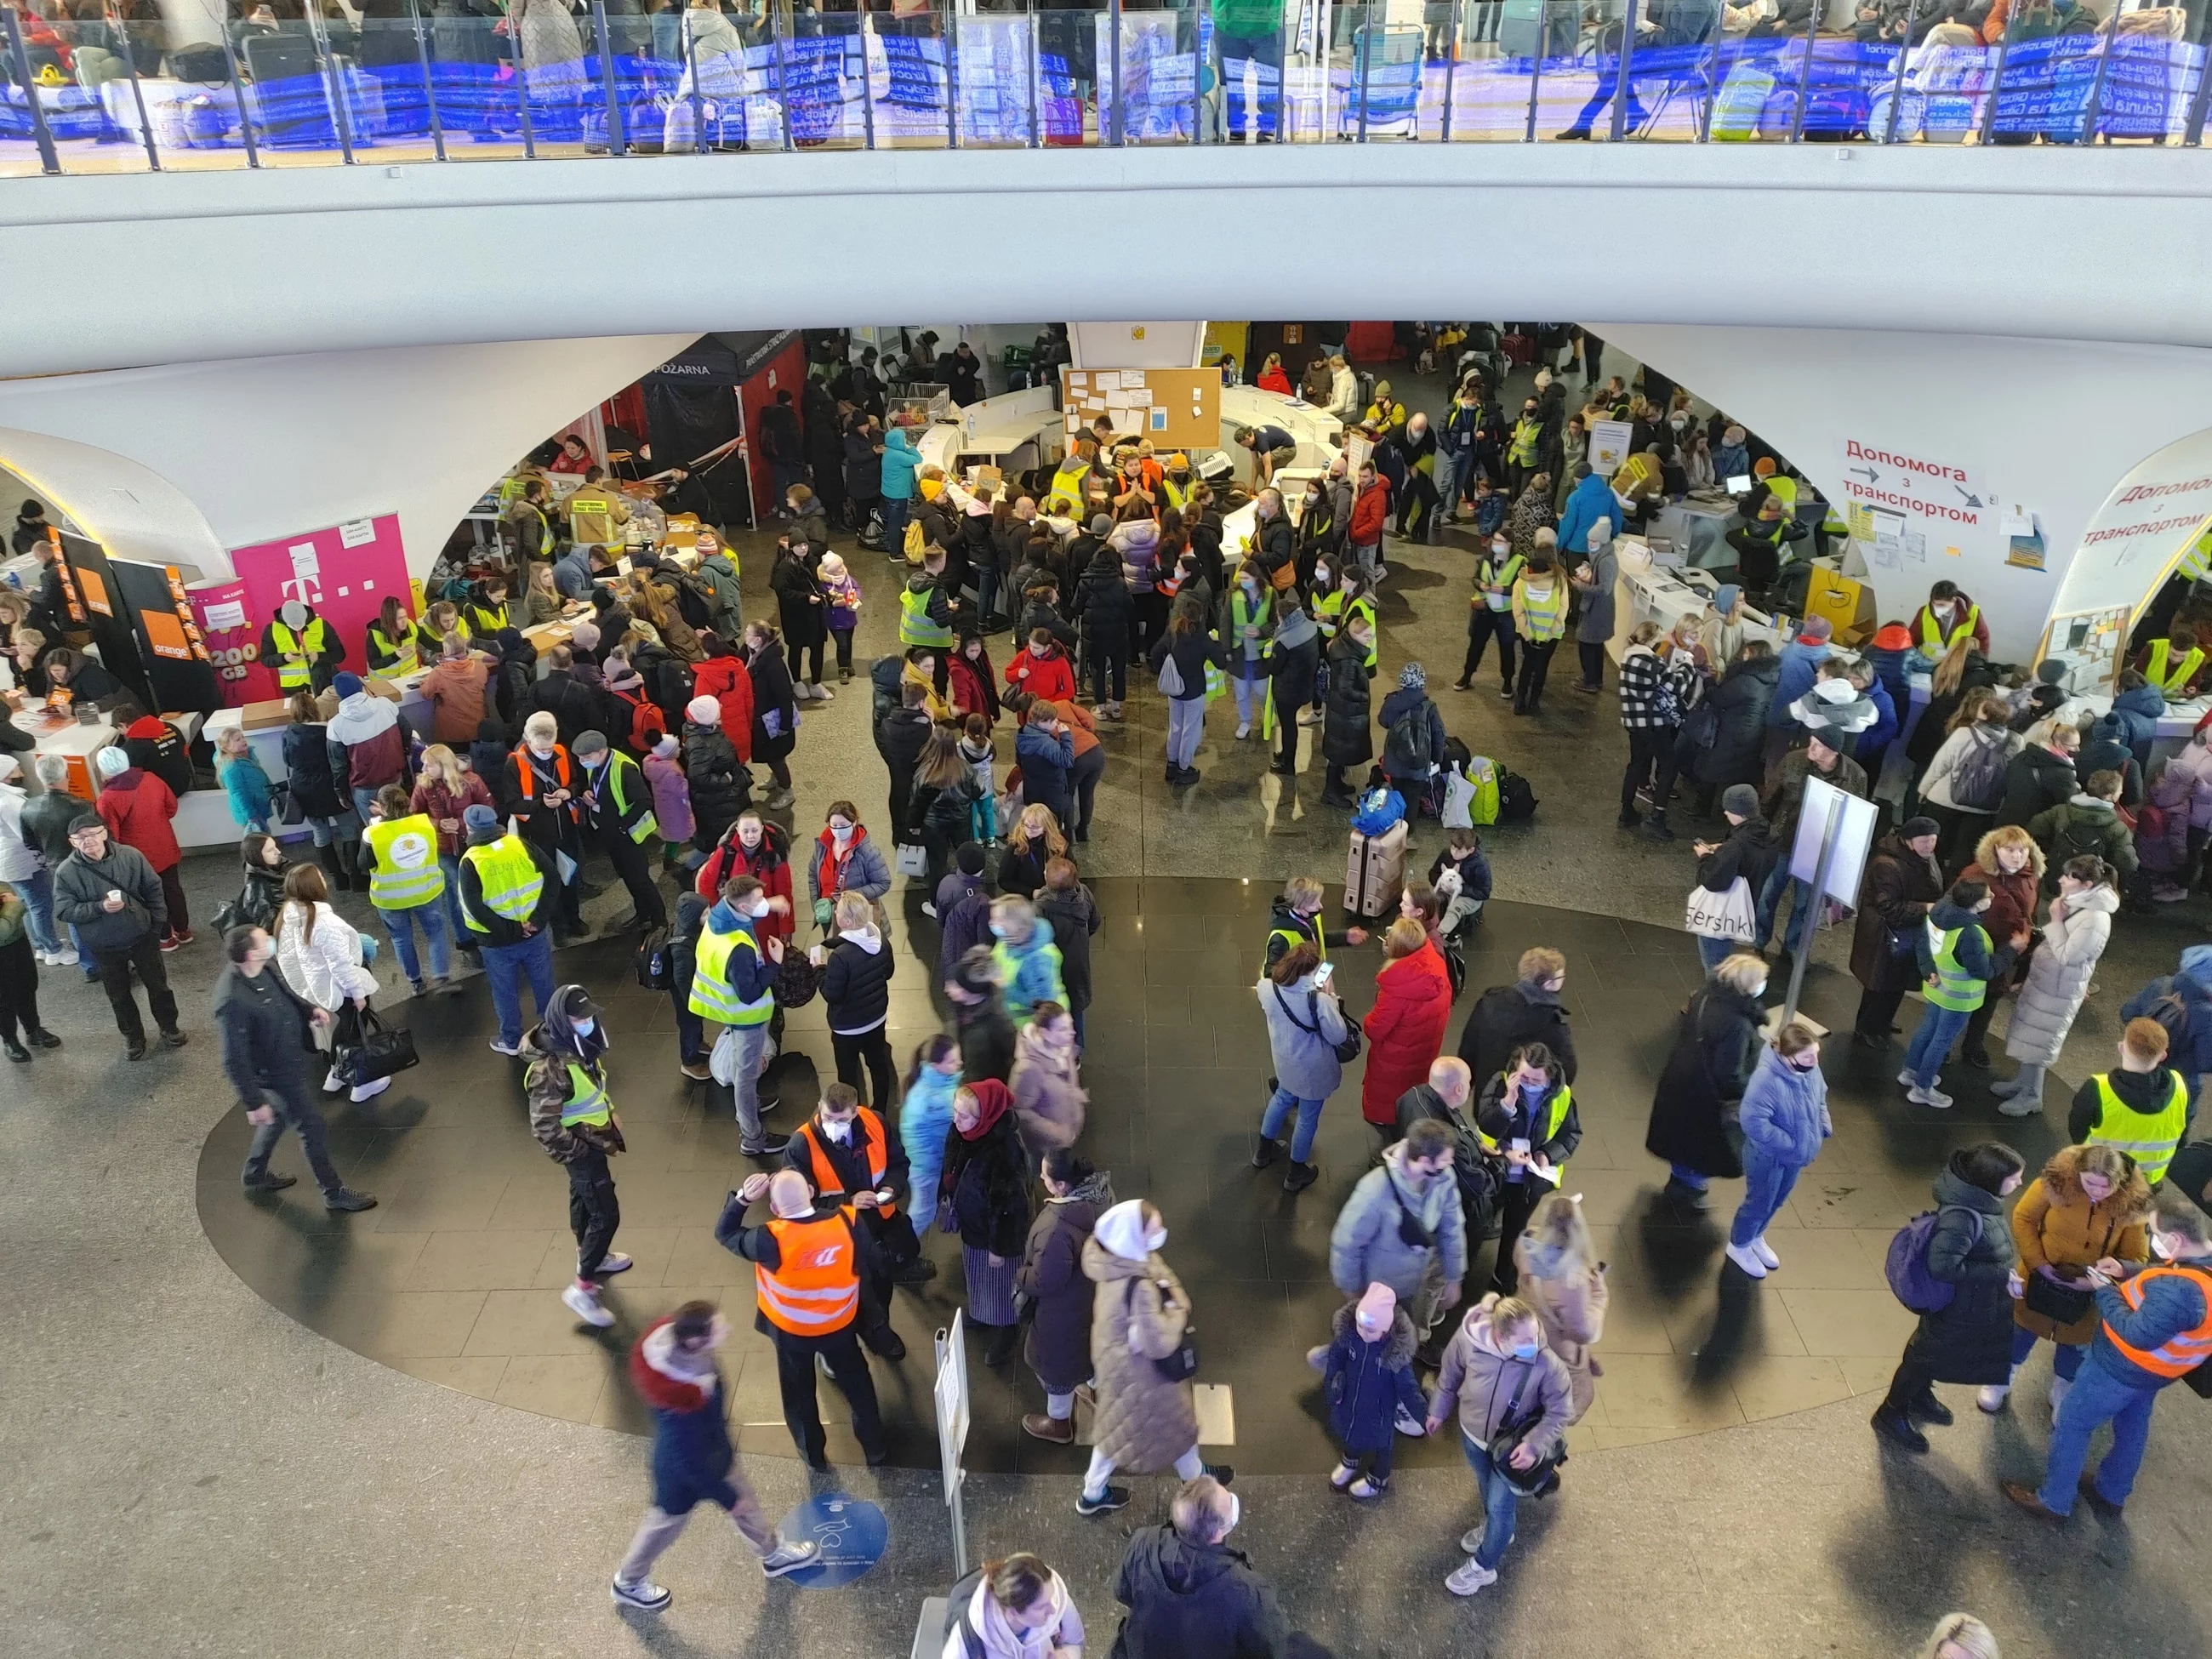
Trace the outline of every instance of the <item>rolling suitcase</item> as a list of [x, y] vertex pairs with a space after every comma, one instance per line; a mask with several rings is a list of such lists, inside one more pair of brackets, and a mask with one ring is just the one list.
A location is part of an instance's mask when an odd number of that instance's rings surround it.
[[1403, 888], [1407, 825], [1402, 819], [1373, 838], [1354, 831], [1351, 832], [1344, 905], [1347, 912], [1368, 920], [1385, 916], [1397, 909]]
[[1516, 368], [1527, 368], [1534, 362], [1534, 343], [1531, 337], [1524, 333], [1515, 332], [1504, 335], [1500, 340], [1500, 347], [1509, 363]]

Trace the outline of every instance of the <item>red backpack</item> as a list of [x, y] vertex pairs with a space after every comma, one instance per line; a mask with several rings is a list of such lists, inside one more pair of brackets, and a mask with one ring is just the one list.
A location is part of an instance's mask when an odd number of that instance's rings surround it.
[[614, 690], [610, 694], [632, 709], [629, 740], [632, 753], [641, 755], [650, 752], [659, 739], [668, 734], [665, 716], [659, 706], [649, 700]]

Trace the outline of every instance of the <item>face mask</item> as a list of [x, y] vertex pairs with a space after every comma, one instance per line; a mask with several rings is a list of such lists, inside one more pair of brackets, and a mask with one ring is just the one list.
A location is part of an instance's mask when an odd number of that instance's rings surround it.
[[540, 760], [550, 759], [553, 752], [553, 746], [549, 744], [542, 746], [532, 743], [529, 747], [532, 755]]
[[1006, 929], [1002, 924], [992, 922], [989, 929], [994, 938], [1004, 940], [1007, 936]]
[[1239, 585], [1241, 588], [1246, 594], [1249, 595], [1256, 592], [1256, 582], [1250, 579], [1240, 579]]
[[1688, 424], [1687, 417], [1677, 416], [1670, 420], [1670, 425], [1674, 430], [1680, 431], [1685, 429]]
[[837, 826], [832, 825], [830, 830], [834, 840], [840, 844], [849, 841], [854, 831], [851, 826]]
[[759, 900], [748, 907], [746, 914], [756, 920], [765, 918], [769, 913], [769, 904], [764, 900]]
[[1501, 560], [1508, 556], [1510, 550], [1510, 544], [1505, 542], [1492, 543], [1492, 552], [1494, 557]]
[[1163, 1249], [1167, 1240], [1167, 1232], [1163, 1227], [1147, 1234], [1143, 1242], [1148, 1253], [1156, 1253]]
[[1516, 1345], [1510, 1351], [1513, 1357], [1521, 1360], [1533, 1360], [1537, 1355], [1540, 1350], [1538, 1345], [1533, 1342]]
[[1762, 996], [1766, 987], [1766, 981], [1762, 981], [1755, 987], [1751, 988], [1750, 994], [1755, 998]]
[[840, 1120], [824, 1120], [821, 1126], [830, 1139], [841, 1144], [849, 1144], [853, 1125], [852, 1119]]
[[1818, 1065], [1817, 1054], [1809, 1054], [1802, 1057], [1795, 1056], [1790, 1057], [1787, 1063], [1800, 1073], [1809, 1073], [1816, 1069]]
[[596, 1019], [585, 1019], [572, 1022], [572, 1030], [579, 1038], [589, 1038], [596, 1030]]
[[2153, 1254], [2163, 1261], [2174, 1260], [2174, 1252], [2169, 1248], [2162, 1236], [2153, 1233], [2149, 1240], [2149, 1247]]

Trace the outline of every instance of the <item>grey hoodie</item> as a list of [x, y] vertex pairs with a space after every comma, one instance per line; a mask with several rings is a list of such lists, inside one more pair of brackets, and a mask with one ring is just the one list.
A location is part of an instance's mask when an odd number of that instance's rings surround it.
[[[1364, 1175], [1337, 1218], [1330, 1239], [1331, 1279], [1348, 1296], [1358, 1296], [1373, 1282], [1387, 1283], [1401, 1301], [1418, 1294], [1440, 1266], [1443, 1282], [1457, 1284], [1468, 1271], [1468, 1249], [1463, 1216], [1455, 1176], [1449, 1170], [1432, 1178], [1425, 1188], [1417, 1188], [1405, 1173], [1403, 1142], [1385, 1151], [1381, 1166]], [[1407, 1241], [1407, 1231], [1424, 1231], [1433, 1243], [1424, 1247]]]

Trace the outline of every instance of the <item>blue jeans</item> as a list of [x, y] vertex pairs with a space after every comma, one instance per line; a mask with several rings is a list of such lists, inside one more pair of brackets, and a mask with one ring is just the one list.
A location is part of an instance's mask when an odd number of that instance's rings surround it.
[[686, 1064], [702, 1063], [708, 1058], [703, 1018], [690, 1010], [688, 989], [680, 990], [672, 984], [669, 995], [674, 1008], [678, 1037], [679, 1060]]
[[1479, 1444], [1462, 1431], [1462, 1449], [1475, 1475], [1485, 1510], [1485, 1529], [1474, 1559], [1485, 1570], [1496, 1570], [1512, 1540], [1518, 1496], [1493, 1467], [1486, 1447]]
[[446, 883], [442, 903], [448, 936], [455, 949], [472, 939], [462, 917], [458, 898], [460, 884], [460, 862], [459, 857], [441, 853], [439, 861]]
[[2081, 1367], [2058, 1413], [2040, 1499], [2045, 1508], [2063, 1516], [2071, 1512], [2092, 1433], [2109, 1420], [2113, 1425], [2113, 1441], [2096, 1474], [2095, 1490], [2107, 1501], [2117, 1505], [2126, 1502], [2143, 1458], [2157, 1389], [2132, 1387], [2095, 1361]]
[[1457, 501], [1464, 493], [1473, 471], [1474, 451], [1471, 445], [1455, 451], [1438, 449], [1438, 486], [1440, 499], [1437, 513], [1440, 518], [1449, 518]]
[[1729, 940], [1697, 936], [1697, 944], [1702, 966], [1708, 974], [1719, 966], [1728, 956], [1739, 951], [1748, 951], [1753, 947]]
[[903, 557], [903, 532], [911, 506], [911, 498], [895, 498], [885, 496], [881, 502], [884, 552], [891, 556]]
[[1293, 1106], [1297, 1109], [1297, 1121], [1291, 1144], [1291, 1158], [1297, 1163], [1308, 1163], [1320, 1115], [1326, 1102], [1322, 1099], [1300, 1097], [1279, 1085], [1272, 1095], [1264, 1111], [1260, 1133], [1267, 1139], [1277, 1139]]
[[1682, 1164], [1670, 1164], [1670, 1175], [1674, 1181], [1701, 1194], [1708, 1190], [1710, 1178], [1704, 1174]]
[[1794, 889], [1791, 913], [1783, 947], [1794, 955], [1801, 947], [1812, 905], [1809, 884], [1790, 877], [1786, 857], [1777, 864], [1759, 898], [1755, 920], [1759, 938], [1763, 945], [1771, 931], [1784, 891]]
[[1931, 1001], [1909, 1043], [1905, 1067], [1922, 1088], [1931, 1087], [1951, 1048], [1966, 1028], [1971, 1017], [1969, 1012], [1943, 1008]]
[[544, 928], [520, 944], [482, 946], [483, 966], [490, 985], [501, 1042], [510, 1047], [519, 1044], [522, 1035], [519, 997], [519, 978], [527, 975], [540, 1018], [549, 1007], [555, 988], [552, 964], [552, 944], [550, 932]]
[[1747, 1143], [1741, 1154], [1747, 1184], [1746, 1194], [1731, 1225], [1730, 1243], [1740, 1249], [1747, 1247], [1760, 1236], [1787, 1200], [1798, 1178], [1802, 1166], [1775, 1161], [1753, 1144]]
[[1000, 573], [995, 565], [978, 565], [975, 569], [978, 617], [988, 628], [993, 617], [1000, 584]]
[[[2054, 1359], [2054, 1372], [2058, 1378], [2070, 1382], [2076, 1379], [2088, 1350], [2085, 1346], [2057, 1344]], [[2035, 1333], [2024, 1328], [2016, 1326], [2014, 1332], [2010, 1361], [2015, 1368], [2027, 1362], [2039, 1339]]]
[[419, 922], [427, 945], [432, 976], [442, 980], [450, 973], [450, 942], [446, 917], [441, 902], [434, 901], [415, 907], [394, 910], [377, 908], [377, 913], [392, 942], [399, 963], [409, 981], [420, 984], [422, 975], [414, 942], [414, 926]]
[[61, 947], [54, 928], [52, 872], [42, 867], [13, 884], [23, 897], [27, 910], [27, 921], [34, 951], [49, 955], [58, 953]]
[[[1269, 683], [1262, 666], [1255, 662], [1249, 664], [1240, 659], [1232, 665], [1231, 680], [1240, 724], [1249, 725], [1259, 720], [1269, 689]], [[1242, 671], [1248, 667], [1254, 671], [1251, 678], [1245, 678]]]

